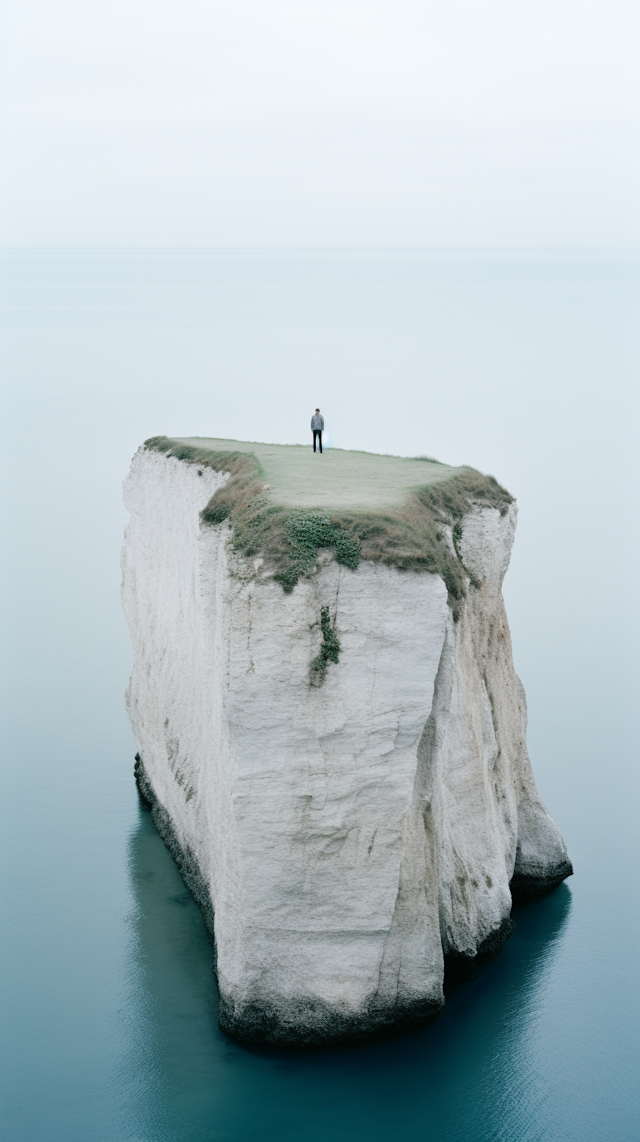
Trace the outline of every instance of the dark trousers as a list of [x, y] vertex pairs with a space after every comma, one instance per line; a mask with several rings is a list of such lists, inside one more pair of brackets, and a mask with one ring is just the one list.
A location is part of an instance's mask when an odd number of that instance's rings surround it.
[[316, 437], [318, 438], [319, 448], [319, 452], [322, 453], [322, 430], [313, 430], [313, 451], [316, 452]]

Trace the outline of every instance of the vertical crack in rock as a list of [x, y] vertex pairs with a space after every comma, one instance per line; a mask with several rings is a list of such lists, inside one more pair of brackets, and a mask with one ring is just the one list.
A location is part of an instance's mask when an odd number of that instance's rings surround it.
[[399, 1024], [414, 1024], [431, 1022], [439, 1016], [444, 1000], [442, 987], [443, 975], [443, 957], [439, 926], [437, 880], [437, 847], [431, 807], [431, 763], [430, 743], [434, 722], [430, 712], [417, 749], [415, 775], [410, 803], [404, 826], [404, 853], [400, 867], [398, 887], [390, 929], [385, 939], [379, 970], [374, 1009], [383, 1013], [384, 1022]]

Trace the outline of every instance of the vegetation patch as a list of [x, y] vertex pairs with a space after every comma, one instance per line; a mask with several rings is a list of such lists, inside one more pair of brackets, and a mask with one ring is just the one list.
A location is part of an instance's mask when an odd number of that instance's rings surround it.
[[353, 569], [357, 568], [360, 558], [360, 544], [354, 536], [340, 526], [340, 523], [319, 510], [292, 510], [283, 521], [284, 531], [289, 542], [288, 564], [285, 569], [276, 573], [275, 579], [282, 584], [285, 591], [291, 591], [300, 577], [315, 566], [318, 552], [321, 548], [334, 548], [336, 561]]
[[462, 559], [460, 548], [460, 544], [462, 539], [463, 533], [462, 520], [458, 519], [453, 525], [452, 530], [452, 541], [456, 554], [461, 566], [469, 578], [471, 586], [477, 589], [481, 586], [481, 582], [477, 578], [465, 565]]
[[460, 552], [463, 516], [476, 507], [494, 507], [504, 514], [514, 498], [492, 477], [466, 467], [447, 480], [422, 486], [409, 492], [403, 505], [386, 511], [341, 509], [331, 512], [321, 509], [292, 509], [274, 504], [264, 486], [264, 473], [252, 453], [211, 451], [163, 437], [147, 439], [144, 446], [199, 466], [229, 473], [229, 480], [215, 493], [201, 514], [202, 523], [213, 526], [229, 521], [234, 549], [248, 557], [261, 555], [274, 570], [274, 577], [289, 594], [301, 577], [314, 573], [319, 549], [332, 548], [337, 562], [355, 570], [361, 559], [394, 567], [402, 571], [425, 571], [440, 575], [446, 585], [454, 619], [459, 618], [468, 583], [479, 589], [480, 581], [464, 567]]
[[310, 672], [311, 685], [320, 686], [324, 680], [329, 661], [338, 664], [340, 649], [340, 643], [331, 625], [328, 606], [321, 608], [321, 627], [323, 639], [318, 656], [312, 661]]

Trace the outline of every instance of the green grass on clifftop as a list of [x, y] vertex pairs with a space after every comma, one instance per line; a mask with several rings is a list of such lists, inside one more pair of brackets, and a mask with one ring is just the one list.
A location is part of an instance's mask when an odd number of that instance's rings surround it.
[[162, 436], [148, 439], [144, 446], [192, 464], [230, 473], [228, 482], [217, 491], [201, 514], [204, 525], [216, 526], [227, 520], [231, 524], [233, 546], [248, 557], [262, 556], [286, 592], [291, 591], [300, 577], [314, 572], [319, 548], [332, 548], [338, 562], [355, 570], [361, 558], [407, 570], [439, 573], [447, 586], [450, 606], [457, 618], [468, 580], [474, 586], [480, 586], [462, 565], [458, 544], [463, 516], [475, 506], [494, 507], [504, 513], [514, 498], [492, 478], [468, 467], [454, 468], [426, 458], [405, 458], [333, 449], [315, 455], [310, 447], [265, 444], [203, 438], [170, 438]]

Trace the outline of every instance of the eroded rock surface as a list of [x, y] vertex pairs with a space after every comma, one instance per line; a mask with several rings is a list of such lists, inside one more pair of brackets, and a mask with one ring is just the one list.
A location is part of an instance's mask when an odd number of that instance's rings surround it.
[[[497, 952], [510, 932], [512, 889], [526, 896], [547, 890], [572, 872], [563, 840], [537, 793], [527, 753], [525, 696], [513, 667], [508, 625], [501, 590], [515, 531], [516, 509], [479, 508], [465, 515], [459, 547], [463, 564], [480, 586], [470, 588], [456, 623], [440, 577], [364, 562], [354, 571], [337, 564], [328, 551], [321, 553], [316, 570], [286, 595], [261, 559], [247, 560], [232, 550], [229, 524], [203, 528], [199, 513], [227, 476], [142, 448], [134, 459], [124, 492], [130, 517], [123, 556], [123, 601], [133, 640], [134, 664], [126, 701], [139, 753], [136, 767], [139, 786], [214, 934], [222, 1028], [247, 1040], [295, 1043], [326, 1042], [369, 1033], [381, 1026], [434, 1019], [443, 1004], [443, 967], [468, 977], [477, 963]], [[318, 683], [311, 668], [322, 647], [322, 610], [326, 607], [341, 650]]]

